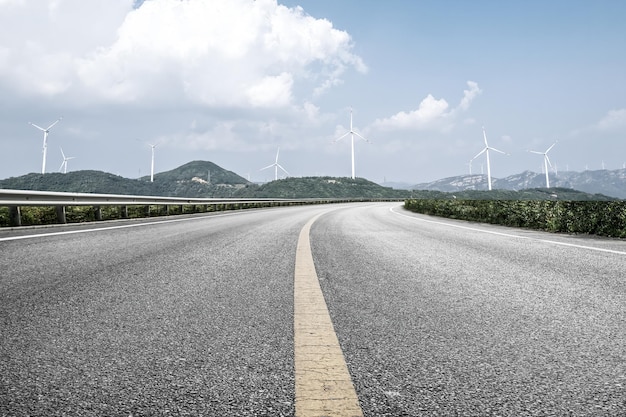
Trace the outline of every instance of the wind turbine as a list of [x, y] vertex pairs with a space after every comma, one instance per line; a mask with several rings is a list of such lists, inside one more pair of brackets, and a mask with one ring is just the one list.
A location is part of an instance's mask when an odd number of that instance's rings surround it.
[[484, 126], [483, 127], [483, 134], [485, 146], [485, 148], [478, 153], [472, 160], [477, 158], [479, 156], [484, 153], [486, 154], [487, 166], [488, 189], [488, 190], [492, 190], [491, 172], [490, 165], [490, 161], [489, 152], [490, 150], [498, 152], [506, 155], [506, 153], [491, 147], [489, 147], [486, 136], [486, 134]]
[[44, 132], [43, 141], [43, 146], [42, 151], [43, 153], [42, 172], [43, 175], [45, 172], [46, 161], [47, 151], [47, 142], [48, 136], [50, 129], [58, 123], [62, 118], [61, 116], [60, 118], [56, 120], [56, 121], [46, 128], [43, 128], [31, 122], [29, 122], [31, 125], [40, 130]]
[[149, 144], [149, 145], [151, 148], [151, 171], [150, 182], [153, 182], [154, 172], [154, 163], [155, 149], [157, 145], [158, 144]]
[[354, 137], [355, 135], [362, 139], [366, 142], [371, 143], [367, 139], [362, 136], [353, 129], [353, 125], [352, 108], [350, 110], [350, 131], [341, 136], [333, 141], [334, 143], [349, 135], [351, 136], [351, 178], [355, 180], [355, 167], [354, 146]]
[[533, 151], [529, 151], [529, 152], [541, 155], [545, 156], [544, 157], [544, 166], [546, 181], [546, 188], [550, 188], [549, 180], [549, 176], [548, 165], [552, 166], [548, 156], [548, 152], [556, 145], [556, 141], [544, 152]]
[[63, 161], [59, 169], [59, 171], [60, 173], [63, 169], [63, 173], [67, 173], [67, 165], [68, 160], [76, 158], [74, 157], [67, 157], [64, 153], [61, 147], [60, 149], [63, 156]]
[[288, 175], [290, 174], [278, 163], [279, 154], [279, 150], [281, 149], [278, 148], [275, 161], [274, 163], [270, 165], [260, 169], [260, 170], [264, 170], [273, 167], [275, 168], [275, 180], [278, 180], [278, 167]]

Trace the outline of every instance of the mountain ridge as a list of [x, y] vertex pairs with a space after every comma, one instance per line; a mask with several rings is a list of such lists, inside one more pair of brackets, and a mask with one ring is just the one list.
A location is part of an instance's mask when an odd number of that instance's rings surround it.
[[209, 161], [192, 161], [174, 169], [155, 174], [153, 183], [148, 175], [134, 180], [101, 171], [73, 171], [66, 173], [31, 174], [0, 180], [0, 188], [9, 189], [137, 195], [184, 197], [218, 197], [321, 198], [454, 198], [477, 199], [541, 199], [552, 198], [551, 194], [558, 194], [558, 198], [573, 199], [626, 199], [626, 169], [611, 171], [607, 170], [563, 173], [551, 177], [552, 188], [545, 188], [545, 175], [527, 171], [501, 179], [492, 178], [494, 191], [487, 192], [487, 178], [483, 175], [462, 175], [405, 187], [395, 183], [393, 187], [375, 183], [363, 178], [315, 177], [291, 177], [262, 184], [256, 184]]
[[[577, 172], [573, 171], [561, 172], [557, 175], [549, 174], [550, 188], [567, 188], [593, 194], [601, 194], [621, 199], [626, 199], [626, 168], [617, 170], [602, 170]], [[426, 183], [420, 183], [411, 186], [407, 189], [452, 192], [474, 190], [488, 190], [487, 176], [482, 174], [475, 174], [471, 175], [462, 175], [445, 178]], [[520, 190], [536, 188], [546, 188], [545, 174], [531, 171], [525, 171], [518, 174], [514, 174], [504, 178], [492, 178], [492, 190]]]

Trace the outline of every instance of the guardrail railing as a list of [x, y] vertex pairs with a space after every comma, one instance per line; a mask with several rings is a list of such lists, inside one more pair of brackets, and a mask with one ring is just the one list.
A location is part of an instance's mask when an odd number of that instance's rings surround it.
[[94, 206], [95, 220], [102, 220], [101, 206], [120, 206], [122, 219], [128, 217], [127, 206], [163, 206], [167, 215], [171, 206], [180, 206], [182, 211], [182, 207], [189, 205], [209, 206], [224, 205], [231, 206], [223, 209], [231, 209], [233, 205], [239, 205], [238, 209], [253, 205], [257, 207], [262, 206], [293, 204], [303, 204], [345, 201], [337, 199], [286, 199], [264, 198], [193, 198], [127, 195], [80, 193], [0, 189], [0, 207], [9, 207], [10, 226], [22, 226], [21, 207], [40, 206], [56, 206], [57, 223], [67, 223], [66, 212], [66, 207], [75, 206]]

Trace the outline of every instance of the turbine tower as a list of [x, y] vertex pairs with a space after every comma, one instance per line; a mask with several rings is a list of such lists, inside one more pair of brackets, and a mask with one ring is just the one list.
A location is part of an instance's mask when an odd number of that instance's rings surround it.
[[341, 136], [333, 141], [334, 143], [349, 135], [351, 136], [351, 178], [355, 180], [355, 166], [354, 145], [354, 137], [355, 135], [362, 139], [366, 142], [371, 143], [367, 139], [362, 136], [353, 129], [353, 125], [352, 108], [350, 110], [350, 131]]
[[74, 157], [67, 157], [64, 153], [61, 147], [60, 149], [63, 157], [63, 161], [59, 169], [59, 172], [63, 171], [64, 174], [67, 173], [67, 165], [68, 160], [76, 158]]
[[488, 190], [492, 190], [491, 172], [490, 165], [490, 161], [489, 152], [490, 150], [498, 152], [506, 155], [506, 153], [491, 147], [489, 147], [486, 136], [486, 134], [484, 126], [483, 127], [483, 135], [485, 146], [472, 160], [477, 158], [479, 156], [484, 153], [486, 154], [487, 166], [488, 189]]
[[48, 136], [50, 129], [58, 123], [62, 118], [61, 116], [60, 118], [56, 120], [56, 121], [46, 128], [43, 128], [31, 122], [29, 122], [31, 125], [40, 130], [44, 132], [43, 141], [43, 146], [42, 151], [43, 153], [42, 172], [43, 175], [45, 172], [46, 163], [47, 149], [47, 144]]
[[276, 161], [272, 164], [260, 169], [261, 170], [263, 170], [274, 167], [275, 169], [275, 180], [278, 180], [278, 167], [288, 175], [290, 175], [278, 162], [279, 155], [279, 151], [280, 149], [278, 148], [275, 160]]
[[544, 156], [544, 166], [546, 181], [546, 188], [550, 188], [549, 177], [548, 165], [552, 166], [548, 156], [548, 152], [556, 145], [556, 141], [544, 152], [533, 151], [529, 151], [529, 152], [542, 155]]
[[158, 144], [149, 144], [149, 145], [151, 148], [151, 171], [150, 182], [153, 182], [154, 174], [154, 163], [155, 149], [157, 145]]

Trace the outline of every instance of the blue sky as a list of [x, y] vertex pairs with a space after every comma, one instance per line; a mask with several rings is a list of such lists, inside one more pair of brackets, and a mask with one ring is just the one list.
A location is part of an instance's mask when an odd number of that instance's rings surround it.
[[[468, 173], [470, 160], [483, 148], [483, 125], [490, 145], [510, 155], [491, 154], [492, 176], [502, 177], [528, 170], [542, 172], [542, 157], [527, 150], [543, 151], [558, 140], [549, 156], [557, 171], [622, 168], [626, 162], [626, 1], [528, 1], [524, 2], [260, 0], [203, 1], [147, 0], [140, 5], [132, 0], [0, 0], [0, 179], [42, 170], [42, 133], [27, 122], [45, 126], [64, 116], [49, 134], [46, 172], [58, 171], [62, 161], [60, 146], [69, 157], [68, 170], [98, 169], [131, 178], [150, 175], [150, 144], [155, 144], [155, 172], [167, 171], [192, 160], [209, 160], [254, 181], [273, 180], [273, 170], [259, 170], [272, 163], [280, 146], [280, 163], [292, 176], [351, 175], [350, 140], [330, 143], [349, 129], [352, 107], [354, 128], [371, 142], [355, 141], [356, 175], [376, 182], [389, 181], [417, 183]], [[472, 162], [472, 173], [487, 172], [483, 155]]]

